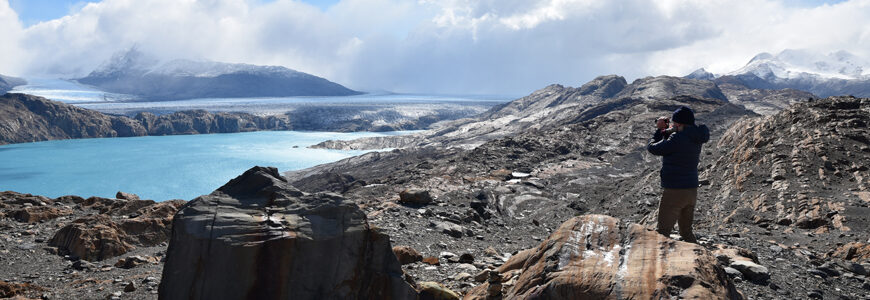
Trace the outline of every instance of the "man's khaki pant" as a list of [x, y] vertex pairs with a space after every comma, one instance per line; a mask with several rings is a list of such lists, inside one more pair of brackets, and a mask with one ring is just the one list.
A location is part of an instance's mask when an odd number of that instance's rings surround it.
[[657, 230], [656, 231], [668, 237], [676, 222], [678, 223], [680, 235], [683, 241], [696, 243], [696, 239], [692, 231], [693, 216], [697, 198], [697, 188], [692, 188], [688, 189], [663, 189], [663, 192], [659, 208]]

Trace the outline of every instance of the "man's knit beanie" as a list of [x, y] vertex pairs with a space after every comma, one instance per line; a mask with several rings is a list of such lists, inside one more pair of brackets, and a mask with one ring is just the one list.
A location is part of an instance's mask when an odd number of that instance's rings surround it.
[[677, 123], [695, 125], [695, 120], [693, 111], [689, 107], [683, 106], [674, 111], [671, 120]]

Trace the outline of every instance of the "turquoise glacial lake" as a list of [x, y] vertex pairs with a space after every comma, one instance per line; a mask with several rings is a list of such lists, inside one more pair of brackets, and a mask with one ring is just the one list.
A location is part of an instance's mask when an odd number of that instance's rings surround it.
[[138, 194], [141, 198], [162, 201], [172, 199], [190, 200], [200, 195], [208, 194], [253, 166], [275, 166], [281, 172], [301, 169], [362, 154], [368, 151], [346, 151], [306, 148], [326, 140], [344, 140], [372, 136], [404, 134], [408, 132], [380, 133], [361, 132], [351, 133], [275, 131], [246, 133], [86, 139], [51, 141], [0, 146], [0, 191], [5, 190], [55, 197], [66, 195], [113, 197], [118, 190]]

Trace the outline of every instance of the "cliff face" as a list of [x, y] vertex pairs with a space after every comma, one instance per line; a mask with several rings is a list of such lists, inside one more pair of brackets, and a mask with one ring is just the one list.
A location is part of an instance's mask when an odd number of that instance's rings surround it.
[[6, 94], [0, 98], [0, 144], [17, 143], [61, 139], [130, 136], [139, 136], [147, 134], [143, 127], [134, 121], [127, 118], [107, 116], [98, 112], [87, 110], [37, 97], [21, 94]]
[[447, 119], [453, 119], [475, 113], [475, 109], [460, 110], [440, 109], [415, 117], [398, 116], [392, 109], [370, 112], [360, 111], [371, 107], [356, 106], [340, 107], [304, 107], [279, 115], [258, 116], [246, 113], [226, 112], [211, 113], [203, 110], [183, 111], [160, 115], [142, 111], [131, 117], [106, 114], [31, 95], [11, 93], [0, 97], [0, 144], [33, 142], [37, 141], [82, 138], [121, 137], [152, 135], [165, 135], [229, 133], [272, 130], [332, 131], [336, 132], [418, 130], [427, 128], [434, 123]]
[[187, 111], [158, 116], [148, 113], [141, 113], [134, 118], [108, 115], [35, 96], [11, 93], [0, 97], [0, 144], [32, 142], [37, 141], [80, 138], [125, 137], [151, 135], [165, 135], [244, 132], [262, 130], [290, 130], [288, 119], [276, 116], [264, 117], [238, 113], [220, 113], [214, 114], [203, 111]]

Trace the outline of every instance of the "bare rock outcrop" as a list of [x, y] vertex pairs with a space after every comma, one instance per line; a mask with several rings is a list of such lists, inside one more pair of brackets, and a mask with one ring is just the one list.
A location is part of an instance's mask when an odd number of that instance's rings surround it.
[[388, 237], [369, 226], [365, 214], [358, 206], [335, 194], [309, 194], [301, 192], [288, 184], [275, 168], [254, 167], [210, 194], [193, 199], [175, 215], [173, 230], [159, 291], [160, 299], [234, 299], [247, 298], [270, 299], [410, 299], [417, 297], [413, 287], [405, 280], [399, 263], [392, 251]]
[[123, 231], [110, 217], [102, 215], [94, 215], [78, 219], [58, 230], [49, 242], [50, 246], [57, 247], [68, 253], [87, 261], [96, 261], [120, 255], [125, 253], [133, 248], [133, 246], [124, 241]]
[[[77, 198], [73, 200], [83, 207], [87, 207], [100, 210], [100, 214], [87, 216], [76, 220], [65, 226], [56, 232], [49, 242], [50, 246], [56, 247], [63, 253], [68, 253], [87, 261], [98, 261], [124, 254], [137, 246], [154, 246], [168, 240], [173, 214], [185, 203], [179, 200], [156, 203], [151, 200], [123, 200], [93, 197], [86, 199]], [[113, 218], [113, 216], [123, 216], [120, 218]]]
[[[695, 244], [675, 241], [635, 224], [629, 226], [627, 236], [622, 237], [618, 218], [601, 215], [585, 215], [570, 219], [533, 250], [521, 252], [496, 270], [503, 275], [520, 270], [516, 283], [504, 291], [504, 299], [653, 299], [679, 297], [690, 299], [743, 299], [714, 257], [707, 250]], [[475, 288], [466, 295], [464, 299], [487, 299], [489, 282]]]
[[659, 76], [655, 77], [648, 77], [637, 79], [613, 97], [619, 98], [626, 97], [645, 99], [660, 99], [669, 98], [682, 95], [690, 95], [703, 98], [717, 99], [723, 101], [727, 101], [727, 98], [716, 84], [710, 81], [666, 76]]
[[116, 194], [115, 198], [119, 199], [130, 200], [140, 200], [139, 196], [135, 194], [118, 191]]
[[826, 255], [829, 257], [834, 257], [839, 258], [850, 261], [864, 263], [870, 263], [870, 244], [858, 242], [851, 242], [842, 246], [838, 247]]
[[711, 211], [722, 229], [736, 223], [747, 223], [765, 227], [782, 226], [784, 231], [806, 230], [818, 234], [834, 231], [846, 232], [866, 226], [867, 204], [870, 193], [867, 171], [870, 164], [870, 132], [866, 129], [870, 121], [870, 98], [832, 97], [796, 104], [774, 116], [746, 119], [736, 123], [726, 131], [715, 147], [728, 150], [699, 175], [703, 178], [708, 178], [715, 196]]
[[71, 210], [67, 208], [62, 208], [46, 206], [34, 206], [32, 207], [25, 207], [19, 210], [11, 212], [12, 217], [17, 221], [25, 223], [36, 223], [56, 218], [67, 215], [72, 214]]
[[0, 298], [27, 299], [26, 295], [41, 291], [42, 289], [41, 287], [27, 283], [15, 283], [4, 281], [0, 281]]

